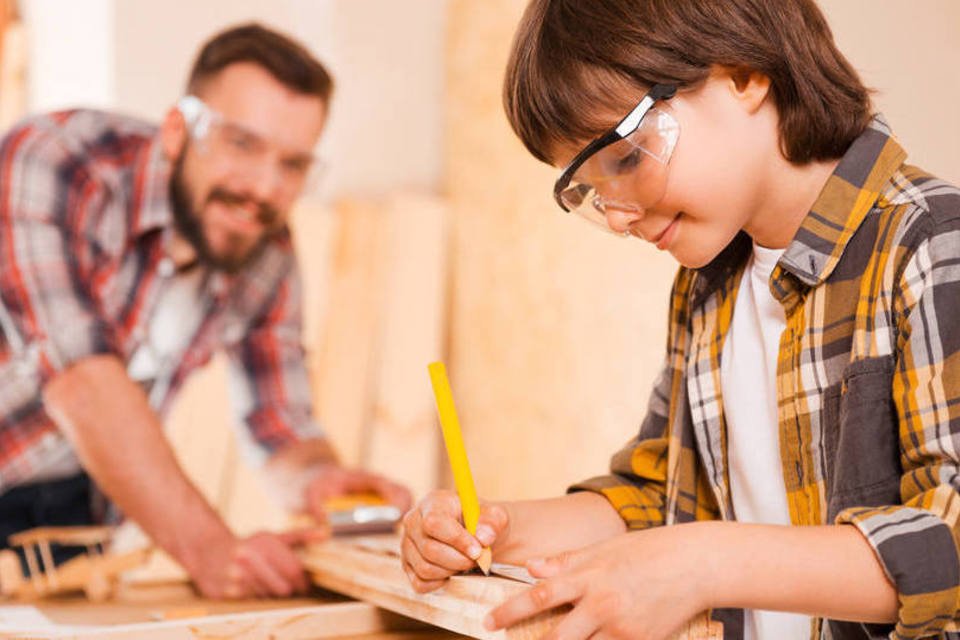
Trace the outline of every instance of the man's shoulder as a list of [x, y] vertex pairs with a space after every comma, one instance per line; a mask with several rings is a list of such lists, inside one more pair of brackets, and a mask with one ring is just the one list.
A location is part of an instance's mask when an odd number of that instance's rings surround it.
[[150, 143], [157, 133], [157, 126], [139, 118], [123, 114], [93, 109], [73, 109], [39, 114], [30, 116], [13, 126], [0, 140], [0, 145], [17, 154], [32, 154], [43, 153], [68, 157], [81, 157], [90, 161], [114, 157], [123, 157]]

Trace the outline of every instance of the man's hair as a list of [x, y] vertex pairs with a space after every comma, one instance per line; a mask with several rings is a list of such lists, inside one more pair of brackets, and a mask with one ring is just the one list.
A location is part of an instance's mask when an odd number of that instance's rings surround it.
[[256, 23], [249, 23], [228, 29], [216, 35], [204, 44], [195, 61], [188, 80], [187, 91], [194, 94], [203, 90], [203, 85], [226, 67], [234, 63], [247, 62], [259, 65], [284, 86], [298, 93], [319, 97], [324, 104], [328, 104], [333, 90], [333, 81], [327, 70], [305, 47], [286, 36]]
[[626, 113], [652, 84], [667, 83], [694, 90], [705, 82], [714, 64], [742, 73], [756, 71], [770, 78], [770, 94], [778, 111], [780, 144], [784, 156], [795, 165], [841, 157], [855, 138], [864, 131], [871, 117], [870, 93], [845, 57], [838, 51], [825, 18], [813, 0], [532, 0], [525, 12], [514, 40], [504, 84], [504, 105], [511, 125], [533, 156], [548, 163], [557, 145], [593, 139], [615, 123], [601, 120], [613, 107]]

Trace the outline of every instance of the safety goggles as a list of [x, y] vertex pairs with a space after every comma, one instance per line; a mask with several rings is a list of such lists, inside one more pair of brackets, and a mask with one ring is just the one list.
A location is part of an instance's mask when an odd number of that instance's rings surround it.
[[658, 101], [671, 99], [676, 93], [676, 86], [656, 84], [643, 97], [634, 109], [614, 127], [590, 143], [574, 157], [554, 185], [554, 199], [566, 212], [573, 212], [611, 232], [606, 220], [606, 211], [611, 208], [628, 211], [642, 211], [654, 206], [662, 199], [666, 188], [668, 164], [680, 133], [679, 124], [669, 111], [656, 106]]
[[188, 95], [178, 100], [177, 107], [183, 116], [190, 134], [200, 152], [217, 162], [224, 163], [233, 171], [246, 177], [258, 177], [266, 170], [275, 171], [281, 184], [285, 190], [296, 193], [312, 189], [316, 184], [322, 171], [322, 163], [313, 153], [284, 149], [244, 125], [230, 121], [196, 96]]

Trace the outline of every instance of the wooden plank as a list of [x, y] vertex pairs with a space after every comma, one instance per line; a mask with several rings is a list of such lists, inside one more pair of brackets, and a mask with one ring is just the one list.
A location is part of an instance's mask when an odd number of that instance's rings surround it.
[[483, 627], [482, 621], [492, 607], [529, 586], [503, 578], [465, 575], [453, 576], [441, 591], [419, 595], [409, 584], [396, 557], [358, 548], [348, 541], [335, 540], [310, 547], [304, 556], [304, 562], [315, 584], [377, 605], [400, 614], [476, 638], [489, 639], [533, 640], [547, 633], [555, 621], [555, 615], [543, 615], [506, 631], [490, 632]]
[[[490, 610], [508, 598], [528, 588], [529, 584], [496, 576], [454, 575], [440, 591], [420, 595], [410, 586], [397, 557], [399, 539], [396, 535], [358, 536], [351, 540], [336, 540], [309, 547], [304, 556], [304, 562], [315, 584], [377, 605], [400, 614], [476, 638], [523, 640], [539, 638], [554, 627], [565, 611], [556, 611], [539, 616], [513, 628], [493, 633], [483, 628], [482, 621]], [[723, 640], [722, 625], [702, 614], [685, 625], [671, 640]]]
[[368, 603], [348, 601], [342, 596], [328, 592], [317, 592], [309, 597], [231, 601], [201, 599], [187, 583], [164, 583], [148, 585], [124, 585], [111, 602], [91, 604], [80, 597], [65, 597], [37, 602], [34, 607], [0, 608], [0, 637], [35, 638], [89, 638], [167, 640], [210, 638], [241, 640], [282, 638], [288, 640], [311, 638], [417, 640], [448, 640], [454, 636], [421, 623], [378, 608]]
[[305, 607], [276, 609], [241, 613], [235, 613], [167, 621], [117, 625], [80, 626], [18, 631], [16, 637], [26, 639], [70, 638], [74, 640], [108, 639], [113, 640], [194, 640], [199, 637], [238, 640], [270, 639], [281, 640], [307, 640], [382, 632], [388, 629], [391, 616], [371, 604], [359, 602], [347, 602]]

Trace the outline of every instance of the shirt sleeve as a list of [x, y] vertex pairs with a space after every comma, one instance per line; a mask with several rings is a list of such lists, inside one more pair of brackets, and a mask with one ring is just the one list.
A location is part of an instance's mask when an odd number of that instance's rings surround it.
[[91, 355], [117, 352], [112, 327], [103, 318], [102, 299], [96, 284], [110, 267], [109, 257], [101, 249], [97, 236], [104, 209], [110, 205], [109, 192], [96, 180], [79, 154], [69, 151], [50, 120], [40, 118], [9, 133], [0, 143], [0, 311], [0, 328], [12, 353], [36, 372], [41, 388], [60, 371]]
[[253, 440], [259, 447], [260, 461], [268, 455], [290, 444], [307, 439], [323, 437], [323, 432], [313, 417], [311, 388], [305, 362], [305, 351], [302, 345], [302, 305], [299, 273], [294, 262], [291, 268], [282, 279], [264, 310], [240, 340], [227, 349], [231, 364], [231, 391], [242, 421]]
[[941, 633], [960, 614], [960, 553], [957, 540], [960, 533], [960, 416], [960, 258], [960, 218], [945, 223], [921, 243], [905, 265], [900, 281], [897, 359], [892, 385], [892, 394], [898, 417], [902, 473], [900, 485], [902, 505], [850, 508], [838, 514], [836, 522], [854, 524], [868, 540], [899, 596], [899, 618], [892, 638], [918, 638]]

